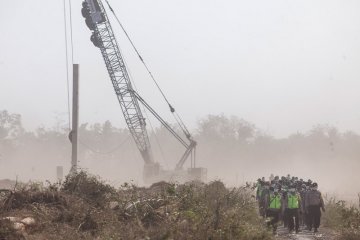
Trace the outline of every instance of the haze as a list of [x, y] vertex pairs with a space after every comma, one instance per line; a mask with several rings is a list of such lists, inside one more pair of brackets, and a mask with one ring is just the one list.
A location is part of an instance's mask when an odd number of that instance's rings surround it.
[[[200, 0], [196, 1], [130, 0], [116, 1], [112, 0], [111, 4], [169, 99], [191, 129], [198, 129], [197, 123], [209, 114], [230, 116], [234, 115], [253, 124], [264, 133], [280, 138], [285, 138], [296, 132], [307, 133], [317, 124], [325, 124], [336, 127], [341, 132], [350, 131], [360, 133], [360, 80], [360, 1], [320, 0], [316, 1], [304, 0], [287, 1], [283, 0], [229, 1]], [[2, 32], [0, 40], [0, 109], [21, 114], [25, 130], [34, 130], [41, 125], [50, 128], [60, 121], [68, 121], [63, 0], [10, 1], [1, 0], [0, 21]], [[99, 50], [90, 43], [90, 34], [80, 13], [81, 1], [72, 1], [72, 10], [74, 62], [80, 64], [80, 122], [91, 123], [110, 121], [115, 127], [126, 128], [124, 120]], [[114, 29], [135, 83], [141, 95], [168, 120], [173, 121], [166, 105], [120, 29], [109, 12]]]
[[[359, 132], [360, 102], [358, 95], [360, 71], [360, 32], [359, 1], [336, 1], [332, 0], [306, 1], [163, 1], [131, 1], [126, 0], [110, 2], [169, 98], [190, 125], [194, 126], [198, 119], [210, 113], [215, 114], [222, 113], [239, 116], [252, 122], [276, 136], [286, 136], [292, 132], [308, 130], [315, 124], [326, 123], [336, 126], [343, 130], [353, 129]], [[3, 36], [0, 40], [0, 72], [1, 76], [0, 108], [23, 114], [25, 127], [35, 128], [41, 123], [51, 127], [55, 114], [67, 112], [67, 102], [64, 34], [63, 1], [1, 1], [0, 22]], [[110, 120], [119, 127], [125, 125], [100, 53], [89, 40], [90, 34], [80, 13], [81, 1], [72, 1], [73, 38], [74, 42], [74, 62], [81, 64], [81, 122], [92, 122]], [[135, 56], [119, 27], [112, 18], [114, 28], [134, 79], [140, 93], [162, 113], [167, 114], [168, 110], [140, 62]]]

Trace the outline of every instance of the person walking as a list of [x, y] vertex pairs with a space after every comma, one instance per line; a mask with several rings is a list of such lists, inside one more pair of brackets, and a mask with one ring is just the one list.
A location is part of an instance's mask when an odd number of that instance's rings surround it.
[[266, 198], [267, 200], [269, 193], [270, 195], [270, 184], [269, 182], [265, 182], [263, 189], [262, 189], [259, 201], [259, 208], [260, 214], [262, 217], [266, 217], [266, 207], [267, 209], [266, 202]]
[[299, 218], [301, 203], [301, 198], [299, 194], [296, 191], [294, 186], [291, 186], [287, 195], [284, 203], [285, 211], [285, 218], [288, 224], [288, 228], [290, 233], [294, 231], [295, 230], [297, 234], [299, 231]]
[[282, 197], [279, 193], [278, 189], [276, 187], [275, 189], [271, 188], [270, 190], [274, 190], [272, 191], [271, 191], [266, 200], [266, 204], [267, 208], [266, 212], [266, 216], [271, 219], [268, 223], [267, 222], [268, 227], [272, 226], [273, 234], [276, 234], [277, 229], [277, 225], [279, 221], [282, 204]]
[[260, 178], [259, 181], [257, 185], [256, 194], [256, 199], [258, 203], [258, 207], [260, 216], [263, 216], [262, 207], [261, 199], [262, 191], [264, 190], [264, 186], [265, 184]]
[[317, 183], [313, 183], [311, 187], [311, 190], [307, 192], [306, 197], [305, 204], [307, 213], [309, 218], [308, 219], [308, 230], [312, 232], [312, 228], [314, 228], [314, 233], [318, 232], [318, 229], [320, 225], [321, 214], [320, 207], [324, 213], [325, 212], [325, 208], [324, 203], [321, 192], [319, 191], [318, 190], [318, 185]]
[[302, 183], [300, 191], [301, 203], [301, 208], [300, 221], [300, 225], [302, 226], [306, 225], [307, 227], [307, 219], [305, 203], [306, 202], [305, 199], [307, 190], [306, 189], [306, 185]]
[[286, 208], [286, 201], [288, 193], [288, 186], [285, 184], [283, 184], [281, 193], [282, 195], [282, 203], [281, 219], [282, 219], [284, 228], [288, 228], [288, 208]]
[[257, 180], [256, 189], [256, 200], [259, 201], [263, 187], [264, 184], [263, 183], [260, 178]]

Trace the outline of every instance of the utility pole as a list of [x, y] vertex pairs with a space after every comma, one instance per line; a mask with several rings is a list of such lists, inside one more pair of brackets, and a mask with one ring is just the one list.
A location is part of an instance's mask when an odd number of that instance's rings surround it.
[[72, 145], [72, 155], [71, 168], [70, 173], [72, 174], [77, 172], [78, 162], [77, 155], [78, 157], [78, 120], [79, 114], [78, 110], [79, 106], [79, 64], [73, 64], [73, 93], [72, 114], [72, 130], [70, 134], [70, 137]]

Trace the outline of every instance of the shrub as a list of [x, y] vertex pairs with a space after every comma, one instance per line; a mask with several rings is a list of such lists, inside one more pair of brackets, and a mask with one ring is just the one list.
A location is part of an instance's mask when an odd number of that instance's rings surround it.
[[[47, 239], [51, 240], [74, 239], [159, 239], [167, 240], [174, 239], [195, 240], [199, 239], [228, 240], [236, 239], [241, 240], [268, 240], [273, 239], [272, 234], [265, 229], [262, 219], [258, 217], [256, 202], [251, 196], [252, 190], [246, 187], [229, 189], [220, 181], [215, 181], [208, 184], [193, 182], [179, 185], [162, 182], [154, 184], [148, 188], [141, 188], [131, 184], [124, 184], [118, 191], [94, 176], [84, 172], [79, 173], [68, 176], [61, 187], [50, 185], [46, 187], [40, 185], [21, 189], [12, 192], [12, 208], [0, 213], [0, 219], [9, 215], [18, 216], [31, 216], [36, 219], [38, 228], [34, 231], [30, 232], [26, 229], [29, 239]], [[10, 240], [10, 235], [15, 234], [5, 223], [0, 230], [0, 236], [6, 236], [5, 239]], [[110, 208], [110, 200], [117, 204], [117, 208]], [[20, 209], [21, 205], [26, 207]], [[66, 200], [63, 204], [62, 199]]]
[[326, 211], [323, 216], [324, 225], [340, 232], [339, 240], [345, 239], [350, 240], [360, 240], [360, 212], [358, 208], [354, 206], [347, 206], [346, 202], [337, 200], [335, 198], [331, 198], [326, 201]]
[[86, 200], [96, 204], [98, 206], [103, 206], [106, 199], [108, 195], [115, 193], [115, 189], [111, 186], [107, 184], [102, 181], [97, 177], [87, 173], [85, 171], [81, 171], [74, 174], [69, 174], [66, 178], [61, 188], [61, 191], [70, 192], [68, 193], [74, 194]]

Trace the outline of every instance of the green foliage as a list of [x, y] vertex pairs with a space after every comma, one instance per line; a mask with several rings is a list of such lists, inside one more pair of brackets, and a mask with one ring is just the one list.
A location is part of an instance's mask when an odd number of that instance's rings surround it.
[[176, 193], [176, 188], [175, 184], [173, 184], [169, 185], [166, 189], [166, 193], [171, 196], [175, 195]]

